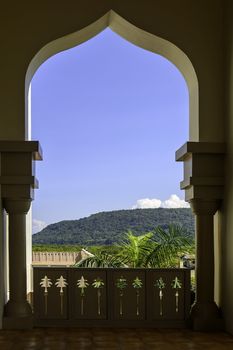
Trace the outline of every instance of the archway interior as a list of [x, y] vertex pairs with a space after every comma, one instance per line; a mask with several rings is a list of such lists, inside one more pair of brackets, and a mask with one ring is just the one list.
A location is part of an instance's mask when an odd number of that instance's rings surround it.
[[181, 168], [174, 160], [174, 150], [188, 138], [188, 90], [184, 79], [176, 67], [163, 57], [141, 49], [127, 42], [109, 29], [107, 29], [96, 37], [68, 51], [59, 54], [45, 62], [35, 75], [32, 83], [33, 139], [39, 139], [46, 151], [44, 161], [38, 171], [41, 187], [34, 205], [34, 225], [41, 229], [44, 224], [70, 219], [76, 219], [96, 212], [117, 209], [158, 207], [161, 199], [164, 206], [184, 206], [183, 201], [169, 198], [172, 193], [182, 196], [178, 186], [181, 175]]

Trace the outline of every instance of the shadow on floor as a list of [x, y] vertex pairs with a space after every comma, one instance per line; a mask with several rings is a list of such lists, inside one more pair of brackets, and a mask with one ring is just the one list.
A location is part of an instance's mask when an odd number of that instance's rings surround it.
[[80, 350], [89, 349], [96, 350], [100, 349], [113, 350], [111, 349], [134, 350], [187, 350], [224, 350], [226, 349], [233, 350], [233, 337], [225, 333], [207, 333], [193, 332], [189, 330], [153, 329], [138, 329], [82, 328], [36, 328], [36, 329], [24, 331], [18, 331], [0, 330], [0, 350], [34, 350], [38, 349], [45, 350], [70, 350], [75, 349]]

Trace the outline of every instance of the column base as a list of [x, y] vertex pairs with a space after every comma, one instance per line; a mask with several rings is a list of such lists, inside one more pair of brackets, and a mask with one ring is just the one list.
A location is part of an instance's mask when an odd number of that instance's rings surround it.
[[29, 303], [25, 300], [17, 301], [9, 300], [5, 306], [4, 308], [3, 325], [3, 329], [32, 329], [33, 327], [33, 322], [32, 309]]
[[191, 324], [194, 331], [209, 331], [224, 330], [224, 322], [221, 316], [221, 313], [218, 307], [215, 302], [205, 303], [201, 303], [197, 302], [192, 306], [191, 313]]
[[19, 318], [30, 317], [32, 314], [32, 310], [30, 304], [25, 300], [15, 301], [10, 299], [6, 304], [4, 308], [4, 316], [7, 317], [14, 317]]
[[12, 317], [4, 316], [3, 319], [3, 329], [32, 329], [33, 327], [33, 319], [32, 314], [31, 316], [23, 317], [16, 317], [10, 316]]
[[16, 301], [9, 300], [5, 306], [4, 308], [3, 325], [3, 329], [29, 329], [33, 328], [33, 319], [32, 310], [30, 305], [26, 300]]

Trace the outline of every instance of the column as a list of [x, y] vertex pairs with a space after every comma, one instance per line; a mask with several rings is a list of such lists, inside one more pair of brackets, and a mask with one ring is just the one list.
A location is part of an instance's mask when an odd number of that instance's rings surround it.
[[176, 160], [184, 163], [184, 178], [179, 187], [185, 191], [185, 200], [190, 203], [196, 218], [196, 300], [191, 310], [191, 322], [194, 330], [208, 331], [210, 330], [223, 329], [223, 320], [221, 317], [221, 313], [214, 300], [214, 280], [215, 276], [214, 257], [214, 215], [221, 206], [224, 196], [224, 178], [226, 145], [222, 143], [206, 142], [186, 142], [176, 153]]
[[9, 283], [10, 295], [9, 300], [4, 308], [3, 323], [3, 328], [12, 329], [23, 329], [32, 328], [33, 323], [32, 312], [31, 308], [26, 299], [27, 288], [26, 241], [26, 215], [29, 211], [31, 202], [34, 198], [34, 191], [38, 186], [38, 182], [35, 176], [35, 161], [42, 160], [42, 151], [38, 141], [0, 141], [0, 171], [1, 199], [4, 208], [7, 212], [9, 216]]
[[9, 300], [5, 306], [4, 311], [4, 318], [3, 320], [4, 328], [28, 328], [32, 327], [32, 311], [30, 306], [26, 299], [26, 256], [26, 215], [30, 207], [31, 201], [30, 199], [20, 200], [7, 199], [3, 202], [6, 210], [9, 216], [9, 283], [10, 295]]
[[192, 199], [190, 202], [192, 208], [195, 216], [196, 229], [195, 227], [196, 240], [196, 299], [191, 311], [191, 318], [194, 330], [204, 330], [217, 329], [221, 328], [222, 321], [220, 317], [220, 312], [214, 300], [214, 230], [213, 232], [214, 215], [219, 207], [219, 200], [208, 200]]

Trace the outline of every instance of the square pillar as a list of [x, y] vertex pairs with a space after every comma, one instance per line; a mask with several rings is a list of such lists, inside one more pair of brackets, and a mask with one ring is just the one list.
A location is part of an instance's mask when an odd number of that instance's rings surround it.
[[186, 142], [176, 153], [176, 161], [184, 161], [184, 179], [181, 183], [181, 189], [185, 190], [185, 200], [189, 202], [195, 216], [196, 259], [196, 299], [191, 310], [191, 322], [194, 330], [204, 331], [222, 329], [224, 325], [220, 310], [214, 300], [214, 276], [215, 272], [214, 261], [214, 215], [221, 205], [224, 193], [224, 165], [225, 145], [221, 143], [197, 142]]
[[21, 329], [32, 328], [33, 324], [32, 312], [31, 307], [27, 301], [26, 296], [26, 287], [27, 283], [26, 276], [26, 214], [27, 214], [34, 196], [34, 189], [38, 187], [38, 183], [35, 177], [35, 160], [42, 160], [42, 153], [38, 141], [0, 141], [0, 174], [1, 196], [2, 205], [8, 214], [9, 218], [9, 284], [10, 294], [9, 299], [4, 309], [3, 328], [8, 329]]

